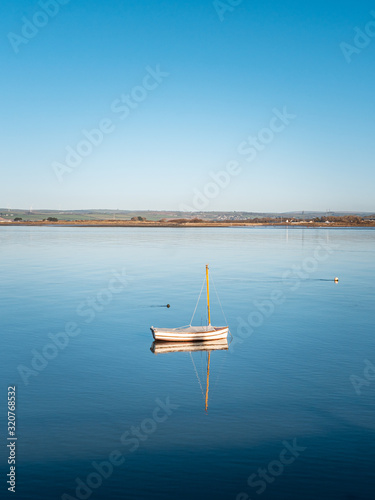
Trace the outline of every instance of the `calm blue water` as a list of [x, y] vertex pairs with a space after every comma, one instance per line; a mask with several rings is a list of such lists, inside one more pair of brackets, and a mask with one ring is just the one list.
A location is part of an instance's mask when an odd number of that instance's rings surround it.
[[[0, 421], [2, 431], [0, 496], [5, 498], [7, 493], [6, 401], [8, 385], [17, 385], [17, 498], [26, 499], [241, 499], [373, 499], [375, 495], [375, 351], [374, 346], [375, 230], [344, 229], [228, 228], [209, 229], [51, 228], [4, 227], [0, 229], [1, 388]], [[208, 409], [205, 413], [207, 352], [152, 354], [150, 325], [172, 327], [189, 324], [203, 282], [206, 262], [210, 264], [211, 274], [234, 339], [227, 351], [211, 351]], [[220, 325], [226, 322], [211, 283], [212, 322]], [[194, 324], [206, 322], [205, 302], [200, 300]]]

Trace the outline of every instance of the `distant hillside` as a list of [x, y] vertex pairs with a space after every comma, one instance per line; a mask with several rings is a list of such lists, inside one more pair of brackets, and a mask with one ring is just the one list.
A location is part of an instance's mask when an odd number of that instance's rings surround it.
[[355, 215], [368, 218], [375, 218], [375, 213], [359, 212], [326, 212], [300, 211], [280, 213], [272, 212], [199, 212], [161, 211], [121, 210], [111, 210], [107, 209], [99, 210], [75, 210], [63, 211], [46, 209], [42, 210], [33, 210], [11, 209], [0, 208], [0, 220], [10, 221], [20, 217], [23, 221], [39, 221], [46, 220], [51, 217], [67, 221], [115, 220], [122, 221], [129, 221], [134, 218], [141, 217], [151, 221], [198, 218], [207, 221], [225, 221], [248, 220], [264, 218], [276, 218], [285, 219], [285, 218], [309, 221], [315, 218], [334, 216], [344, 216]]

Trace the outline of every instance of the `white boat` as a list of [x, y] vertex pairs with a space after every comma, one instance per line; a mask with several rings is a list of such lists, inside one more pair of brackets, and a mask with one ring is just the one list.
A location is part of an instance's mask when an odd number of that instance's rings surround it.
[[179, 341], [183, 342], [208, 341], [222, 340], [227, 338], [228, 332], [228, 326], [211, 326], [209, 293], [209, 269], [207, 264], [206, 266], [206, 277], [207, 299], [208, 321], [208, 325], [202, 326], [195, 326], [189, 325], [184, 327], [174, 328], [162, 328], [152, 327], [150, 328], [155, 341], [165, 341], [174, 342]]

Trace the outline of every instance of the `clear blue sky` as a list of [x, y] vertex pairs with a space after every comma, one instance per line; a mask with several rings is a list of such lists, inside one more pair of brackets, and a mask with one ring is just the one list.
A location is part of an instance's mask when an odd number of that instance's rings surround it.
[[[220, 4], [209, 0], [71, 0], [55, 9], [56, 15], [41, 15], [43, 2], [2, 0], [0, 53], [2, 64], [1, 92], [2, 108], [0, 207], [73, 209], [88, 208], [133, 209], [179, 209], [182, 204], [193, 207], [195, 189], [203, 193], [211, 179], [208, 173], [223, 170], [230, 161], [238, 161], [240, 171], [226, 187], [219, 187], [204, 208], [210, 210], [281, 211], [296, 210], [335, 210], [374, 211], [375, 158], [375, 37], [357, 41], [361, 46], [347, 60], [340, 45], [345, 42], [354, 46], [355, 26], [364, 29], [370, 23], [375, 36], [375, 3], [367, 0], [356, 1], [245, 0], [219, 14]], [[284, 109], [296, 117], [263, 146], [251, 163], [238, 150], [239, 145], [270, 125], [274, 109]], [[105, 119], [110, 120], [111, 131], [72, 171], [66, 162], [67, 146], [74, 148], [85, 138], [82, 131], [95, 129]], [[149, 70], [158, 68], [165, 76], [146, 79], [147, 90], [140, 89]], [[58, 178], [52, 166], [56, 162], [69, 168]], [[133, 97], [125, 117], [125, 104], [118, 103], [129, 94]], [[40, 27], [25, 26], [25, 19], [36, 22]]]

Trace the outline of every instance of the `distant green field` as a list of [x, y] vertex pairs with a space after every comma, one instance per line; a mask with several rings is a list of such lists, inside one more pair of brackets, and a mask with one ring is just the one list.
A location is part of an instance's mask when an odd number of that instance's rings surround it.
[[37, 210], [33, 211], [16, 209], [14, 210], [0, 209], [0, 217], [12, 221], [16, 218], [22, 218], [23, 221], [41, 221], [50, 217], [56, 218], [59, 220], [73, 221], [80, 220], [88, 221], [89, 220], [131, 220], [131, 218], [140, 216], [152, 221], [156, 221], [163, 218], [170, 219], [181, 217], [183, 214], [176, 212], [164, 212], [142, 211], [111, 211], [107, 210], [79, 211], [67, 211]]

